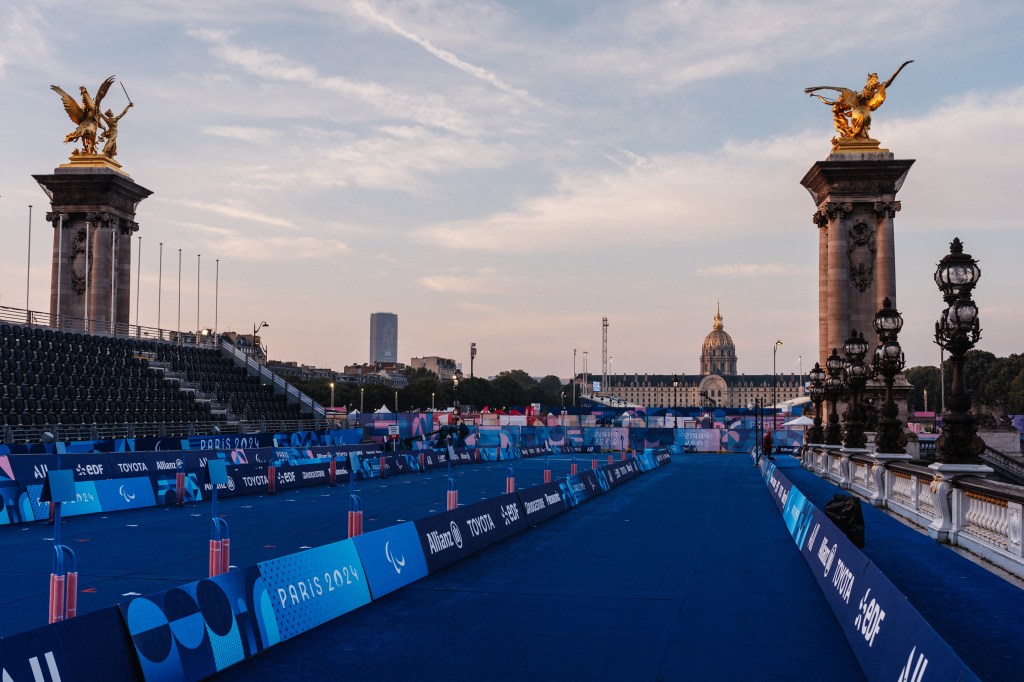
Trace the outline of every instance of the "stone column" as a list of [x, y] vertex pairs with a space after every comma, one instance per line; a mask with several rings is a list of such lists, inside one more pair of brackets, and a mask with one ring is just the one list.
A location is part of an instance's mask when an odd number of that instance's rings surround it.
[[[111, 334], [113, 324], [126, 325], [129, 321], [131, 286], [131, 236], [139, 227], [134, 219], [138, 203], [153, 193], [136, 183], [123, 172], [109, 167], [59, 167], [50, 175], [33, 176], [50, 198], [52, 211], [47, 217], [56, 229], [60, 223], [59, 215], [64, 214], [63, 235], [55, 233], [52, 265], [50, 313], [55, 322], [60, 318], [65, 326], [81, 328], [81, 321], [67, 318], [90, 318], [92, 331]], [[89, 272], [86, 273], [86, 236], [88, 230]], [[84, 299], [88, 275], [89, 301]], [[117, 333], [128, 333], [122, 327]]]

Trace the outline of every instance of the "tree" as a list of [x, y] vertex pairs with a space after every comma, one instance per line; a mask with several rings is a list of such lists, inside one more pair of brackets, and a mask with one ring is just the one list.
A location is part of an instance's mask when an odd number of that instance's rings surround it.
[[[940, 411], [940, 396], [941, 392], [940, 373], [938, 367], [926, 366], [919, 366], [905, 370], [905, 377], [912, 386], [908, 395], [908, 405], [910, 409], [919, 411], [926, 410]], [[924, 394], [926, 390], [929, 404], [925, 405]]]

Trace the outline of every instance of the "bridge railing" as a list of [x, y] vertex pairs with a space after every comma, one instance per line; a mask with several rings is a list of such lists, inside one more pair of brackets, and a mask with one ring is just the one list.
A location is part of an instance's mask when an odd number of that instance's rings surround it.
[[952, 472], [927, 466], [928, 462], [898, 456], [845, 452], [841, 447], [810, 445], [803, 448], [799, 458], [805, 468], [856, 494], [872, 504], [919, 527], [935, 540], [960, 547], [1020, 577], [1024, 575], [1024, 486], [989, 479], [970, 472]]

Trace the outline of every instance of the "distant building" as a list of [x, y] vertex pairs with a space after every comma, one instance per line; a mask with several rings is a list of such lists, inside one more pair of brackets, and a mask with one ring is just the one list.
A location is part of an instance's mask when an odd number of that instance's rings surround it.
[[[594, 395], [603, 398], [615, 398], [626, 403], [652, 407], [747, 407], [759, 398], [770, 406], [773, 398], [780, 404], [804, 396], [803, 377], [795, 374], [770, 374], [744, 375], [738, 373], [736, 347], [730, 335], [724, 330], [723, 319], [718, 308], [714, 317], [713, 328], [703, 342], [700, 360], [700, 375], [635, 374], [608, 375], [608, 385]], [[583, 389], [588, 389], [578, 376], [577, 381]]]
[[436, 356], [428, 356], [420, 358], [411, 358], [410, 365], [413, 369], [426, 369], [438, 376], [439, 380], [446, 382], [450, 381], [459, 374], [459, 368], [455, 360]]
[[370, 315], [370, 352], [369, 361], [371, 365], [382, 363], [396, 363], [398, 356], [398, 317], [395, 313], [379, 312]]
[[354, 378], [358, 384], [381, 384], [400, 389], [408, 386], [408, 379], [401, 371], [407, 367], [400, 363], [375, 363], [373, 364], [349, 365], [344, 368], [343, 376], [347, 378]]
[[231, 343], [241, 352], [251, 357], [261, 364], [266, 364], [267, 359], [263, 348], [261, 345], [261, 339], [259, 335], [245, 334], [239, 334], [236, 332], [229, 331], [220, 333], [220, 338], [228, 340]]

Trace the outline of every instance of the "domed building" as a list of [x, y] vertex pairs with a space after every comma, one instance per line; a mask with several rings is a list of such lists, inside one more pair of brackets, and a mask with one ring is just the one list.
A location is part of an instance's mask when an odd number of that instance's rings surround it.
[[714, 318], [713, 330], [706, 337], [703, 343], [700, 359], [700, 375], [717, 374], [723, 376], [737, 375], [737, 359], [735, 345], [730, 335], [725, 331], [719, 305]]
[[[769, 406], [774, 398], [780, 404], [803, 396], [803, 377], [793, 373], [743, 375], [738, 372], [736, 346], [731, 336], [725, 330], [719, 306], [714, 317], [713, 328], [702, 344], [699, 375], [673, 374], [629, 374], [609, 375], [608, 384], [592, 396], [614, 404], [623, 403], [659, 408], [714, 407], [742, 408], [759, 399]], [[577, 376], [582, 396], [587, 393], [585, 383]]]

